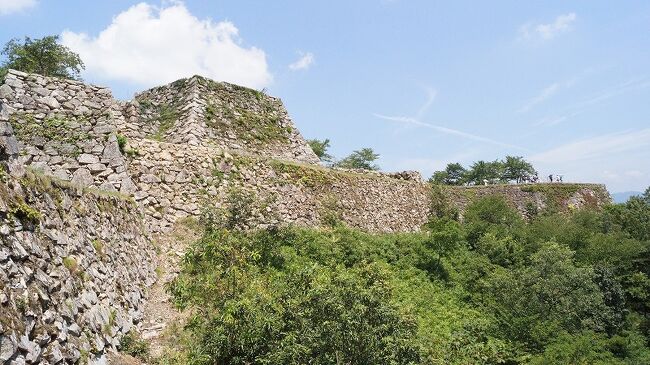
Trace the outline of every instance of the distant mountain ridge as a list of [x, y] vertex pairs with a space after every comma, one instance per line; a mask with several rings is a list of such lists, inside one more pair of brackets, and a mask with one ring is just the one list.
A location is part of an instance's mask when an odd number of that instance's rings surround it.
[[628, 201], [632, 196], [641, 196], [643, 193], [639, 191], [625, 191], [627, 192], [623, 192], [613, 193], [611, 194], [613, 202], [616, 203], [624, 203]]

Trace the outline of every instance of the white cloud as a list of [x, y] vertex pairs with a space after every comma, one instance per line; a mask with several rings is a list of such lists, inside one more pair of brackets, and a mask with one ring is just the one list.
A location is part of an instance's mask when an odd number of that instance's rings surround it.
[[301, 70], [305, 70], [309, 68], [314, 63], [315, 59], [314, 55], [310, 52], [304, 53], [300, 52], [301, 57], [293, 63], [291, 63], [288, 68], [294, 71]]
[[109, 26], [94, 37], [81, 33], [63, 31], [61, 42], [79, 54], [87, 67], [87, 73], [99, 78], [126, 81], [147, 87], [166, 83], [196, 74], [222, 81], [226, 81], [255, 88], [266, 87], [273, 79], [268, 69], [265, 52], [257, 48], [242, 46], [238, 31], [234, 24], [228, 21], [214, 22], [209, 19], [199, 19], [190, 13], [182, 2], [170, 2], [160, 8], [144, 3], [140, 3], [117, 15]]
[[24, 10], [31, 8], [37, 5], [37, 0], [0, 0], [0, 15], [5, 15], [18, 12]]
[[579, 140], [569, 143], [529, 157], [532, 162], [553, 163], [577, 161], [592, 160], [619, 153], [631, 151], [650, 146], [650, 128], [641, 130], [620, 132]]
[[550, 40], [563, 33], [570, 31], [577, 17], [575, 13], [569, 13], [557, 16], [554, 22], [546, 24], [540, 24], [528, 23], [522, 26], [519, 31], [520, 35], [520, 38], [527, 40], [538, 38], [542, 40]]

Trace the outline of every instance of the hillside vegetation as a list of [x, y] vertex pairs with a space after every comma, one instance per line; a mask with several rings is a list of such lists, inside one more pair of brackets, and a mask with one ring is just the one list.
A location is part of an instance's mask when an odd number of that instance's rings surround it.
[[479, 199], [468, 207], [463, 223], [451, 219], [442, 208], [421, 233], [401, 234], [370, 234], [344, 227], [334, 220], [328, 229], [273, 227], [265, 230], [243, 231], [236, 227], [247, 218], [246, 198], [232, 197], [231, 210], [205, 216], [206, 234], [187, 251], [181, 273], [169, 288], [178, 307], [194, 314], [181, 333], [180, 348], [165, 355], [165, 363], [202, 364], [632, 364], [650, 364], [649, 334], [650, 286], [649, 271], [650, 193], [624, 204], [610, 206], [602, 211], [579, 211], [569, 215], [540, 214], [528, 224], [499, 197], [492, 196]]

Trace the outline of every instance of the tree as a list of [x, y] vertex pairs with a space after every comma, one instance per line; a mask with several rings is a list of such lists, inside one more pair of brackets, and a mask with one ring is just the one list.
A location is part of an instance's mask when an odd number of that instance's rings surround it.
[[435, 184], [454, 185], [462, 185], [465, 181], [467, 170], [459, 163], [449, 163], [446, 167], [444, 171], [435, 171], [430, 181]]
[[307, 141], [313, 151], [316, 155], [323, 162], [331, 162], [332, 156], [326, 152], [330, 146], [330, 139], [321, 140], [315, 139], [311, 139]]
[[343, 265], [325, 265], [314, 262], [284, 244], [282, 240], [287, 234], [280, 231], [251, 233], [222, 231], [210, 232], [190, 250], [184, 261], [184, 272], [169, 286], [180, 309], [190, 306], [198, 313], [188, 328], [193, 336], [188, 363], [198, 364], [379, 364], [412, 365], [420, 363], [419, 349], [416, 342], [417, 328], [415, 318], [402, 311], [395, 301], [395, 294], [391, 282], [391, 272], [384, 265], [369, 263], [347, 267]]
[[504, 166], [502, 162], [498, 160], [491, 162], [487, 162], [482, 160], [476, 162], [472, 165], [470, 169], [467, 173], [467, 180], [472, 183], [476, 185], [482, 185], [486, 180], [490, 183], [498, 182], [503, 180], [503, 172]]
[[507, 181], [511, 181], [513, 180], [519, 183], [523, 182], [524, 180], [529, 179], [537, 173], [531, 164], [523, 159], [523, 157], [515, 156], [506, 156], [506, 159], [503, 163], [503, 179]]
[[524, 223], [517, 210], [511, 207], [503, 197], [496, 195], [489, 195], [476, 200], [466, 207], [464, 218], [467, 240], [473, 247], [480, 239], [484, 235], [488, 232], [494, 233], [499, 238], [516, 235]]
[[80, 79], [79, 73], [85, 68], [83, 63], [78, 54], [75, 53], [65, 46], [58, 44], [58, 36], [47, 36], [41, 39], [32, 39], [26, 36], [22, 43], [17, 39], [13, 39], [6, 43], [1, 53], [8, 58], [1, 66], [5, 69], [14, 69], [25, 72], [41, 74], [40, 75], [66, 78], [71, 79]]
[[373, 162], [379, 158], [379, 154], [377, 154], [370, 148], [363, 148], [363, 149], [355, 151], [347, 157], [338, 162], [334, 164], [337, 167], [352, 169], [379, 170], [379, 166], [373, 163]]

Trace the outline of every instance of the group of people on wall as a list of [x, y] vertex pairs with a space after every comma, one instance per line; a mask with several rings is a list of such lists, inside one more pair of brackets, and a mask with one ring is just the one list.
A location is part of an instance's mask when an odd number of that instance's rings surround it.
[[[540, 181], [539, 177], [537, 173], [533, 174], [535, 175], [530, 176], [526, 176], [519, 179], [514, 184], [530, 184], [539, 183]], [[549, 174], [547, 178], [549, 183], [563, 183], [564, 176], [557, 174]], [[486, 179], [483, 180], [483, 185], [487, 186], [494, 183]], [[468, 185], [470, 184], [465, 184]]]

